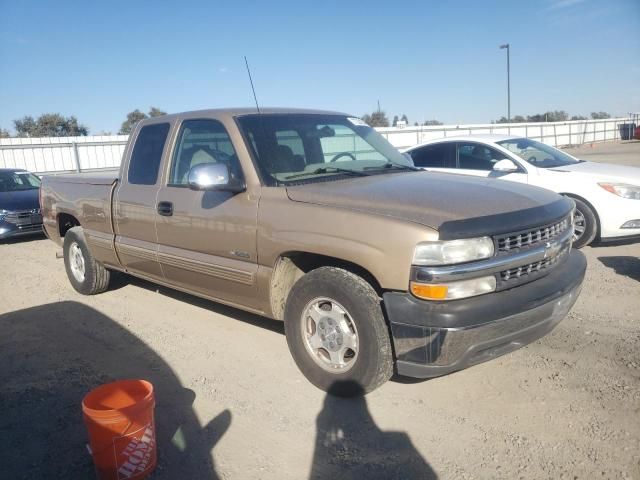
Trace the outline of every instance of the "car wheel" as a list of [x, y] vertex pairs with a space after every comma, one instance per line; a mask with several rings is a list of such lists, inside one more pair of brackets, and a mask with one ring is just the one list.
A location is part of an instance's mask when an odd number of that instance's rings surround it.
[[82, 227], [73, 227], [67, 231], [64, 237], [63, 249], [65, 268], [70, 282], [75, 290], [84, 295], [91, 295], [104, 292], [108, 288], [110, 277], [110, 272], [101, 264], [96, 261], [89, 250], [83, 232]]
[[291, 353], [298, 367], [308, 380], [319, 388], [339, 396], [352, 396], [372, 391], [390, 378], [393, 372], [393, 359], [389, 334], [378, 296], [370, 284], [360, 277], [343, 269], [331, 267], [322, 267], [308, 273], [299, 279], [293, 287], [287, 299], [284, 316], [286, 338]]
[[597, 232], [597, 220], [594, 212], [587, 204], [576, 198], [572, 198], [576, 205], [574, 216], [574, 227], [573, 244], [574, 248], [578, 249], [590, 244], [595, 239]]

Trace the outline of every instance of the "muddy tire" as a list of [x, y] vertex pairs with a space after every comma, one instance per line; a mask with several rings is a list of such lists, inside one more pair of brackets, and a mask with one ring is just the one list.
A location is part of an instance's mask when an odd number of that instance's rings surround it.
[[295, 283], [287, 299], [284, 316], [286, 338], [291, 353], [297, 365], [306, 378], [317, 387], [338, 396], [352, 396], [370, 392], [388, 380], [393, 372], [393, 358], [389, 333], [377, 294], [370, 284], [357, 275], [342, 269], [333, 267], [321, 267], [306, 274]]
[[64, 260], [66, 272], [70, 282], [75, 290], [80, 293], [86, 295], [92, 295], [104, 292], [108, 288], [110, 277], [110, 271], [94, 259], [87, 245], [83, 232], [82, 227], [73, 227], [66, 232], [63, 245]]

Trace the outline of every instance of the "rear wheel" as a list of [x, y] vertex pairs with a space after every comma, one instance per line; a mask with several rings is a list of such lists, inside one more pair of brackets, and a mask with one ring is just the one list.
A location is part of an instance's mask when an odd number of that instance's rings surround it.
[[372, 391], [390, 378], [394, 369], [389, 335], [377, 294], [370, 284], [357, 275], [342, 269], [331, 267], [321, 267], [306, 274], [296, 283], [289, 294], [285, 310], [285, 329], [288, 346], [297, 365], [306, 378], [320, 389], [342, 396], [351, 396]]
[[597, 220], [594, 212], [587, 204], [576, 198], [572, 198], [576, 205], [576, 209], [574, 215], [574, 227], [573, 244], [574, 248], [578, 249], [590, 244], [595, 239], [597, 232]]
[[108, 288], [110, 277], [110, 272], [101, 264], [96, 261], [89, 250], [83, 232], [82, 227], [73, 227], [66, 232], [64, 239], [63, 248], [65, 268], [70, 282], [75, 290], [84, 295], [91, 295], [104, 292]]

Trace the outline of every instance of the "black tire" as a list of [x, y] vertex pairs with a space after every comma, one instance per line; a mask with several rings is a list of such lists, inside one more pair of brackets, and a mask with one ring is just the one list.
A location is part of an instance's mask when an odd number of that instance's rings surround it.
[[[63, 248], [65, 268], [70, 282], [74, 289], [78, 292], [85, 295], [92, 295], [104, 292], [108, 289], [110, 277], [110, 271], [94, 259], [87, 245], [83, 232], [82, 227], [73, 227], [66, 232], [64, 239]], [[84, 276], [83, 280], [75, 277], [71, 263], [71, 253], [77, 245], [83, 258]]]
[[[390, 378], [393, 372], [393, 357], [388, 329], [377, 294], [370, 284], [357, 275], [342, 269], [333, 267], [322, 267], [308, 273], [299, 279], [293, 287], [287, 299], [284, 315], [286, 339], [291, 353], [298, 367], [308, 380], [320, 389], [339, 396], [354, 396], [369, 392], [380, 386]], [[303, 316], [315, 301], [333, 312], [334, 304], [348, 313], [343, 317], [354, 327], [351, 336], [357, 337], [357, 354], [354, 350], [347, 367], [331, 371], [331, 367], [322, 367], [321, 353], [330, 354], [322, 348], [317, 349], [315, 355], [311, 352], [312, 348], [305, 339], [308, 334], [309, 316], [303, 321]], [[342, 346], [342, 336], [338, 333], [341, 340], [335, 342]], [[324, 320], [313, 324], [320, 325]]]
[[592, 208], [582, 201], [576, 198], [570, 197], [576, 203], [576, 210], [574, 220], [576, 223], [574, 231], [574, 240], [573, 247], [579, 249], [592, 243], [596, 236], [598, 229], [597, 218]]

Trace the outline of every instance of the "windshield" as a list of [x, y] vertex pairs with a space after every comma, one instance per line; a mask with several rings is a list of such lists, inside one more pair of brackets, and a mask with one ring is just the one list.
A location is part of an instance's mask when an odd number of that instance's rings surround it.
[[0, 171], [0, 192], [6, 192], [37, 189], [40, 187], [40, 179], [34, 175], [26, 171], [10, 172], [4, 172]]
[[498, 144], [519, 156], [524, 160], [537, 167], [546, 168], [558, 167], [580, 163], [580, 161], [561, 151], [553, 147], [537, 141], [525, 138], [519, 138], [517, 139], [511, 139], [497, 142]]
[[252, 150], [265, 183], [269, 185], [276, 185], [348, 175], [365, 175], [402, 170], [414, 170], [413, 164], [372, 128], [359, 119], [336, 115], [308, 114], [256, 114], [239, 117], [238, 123]]

